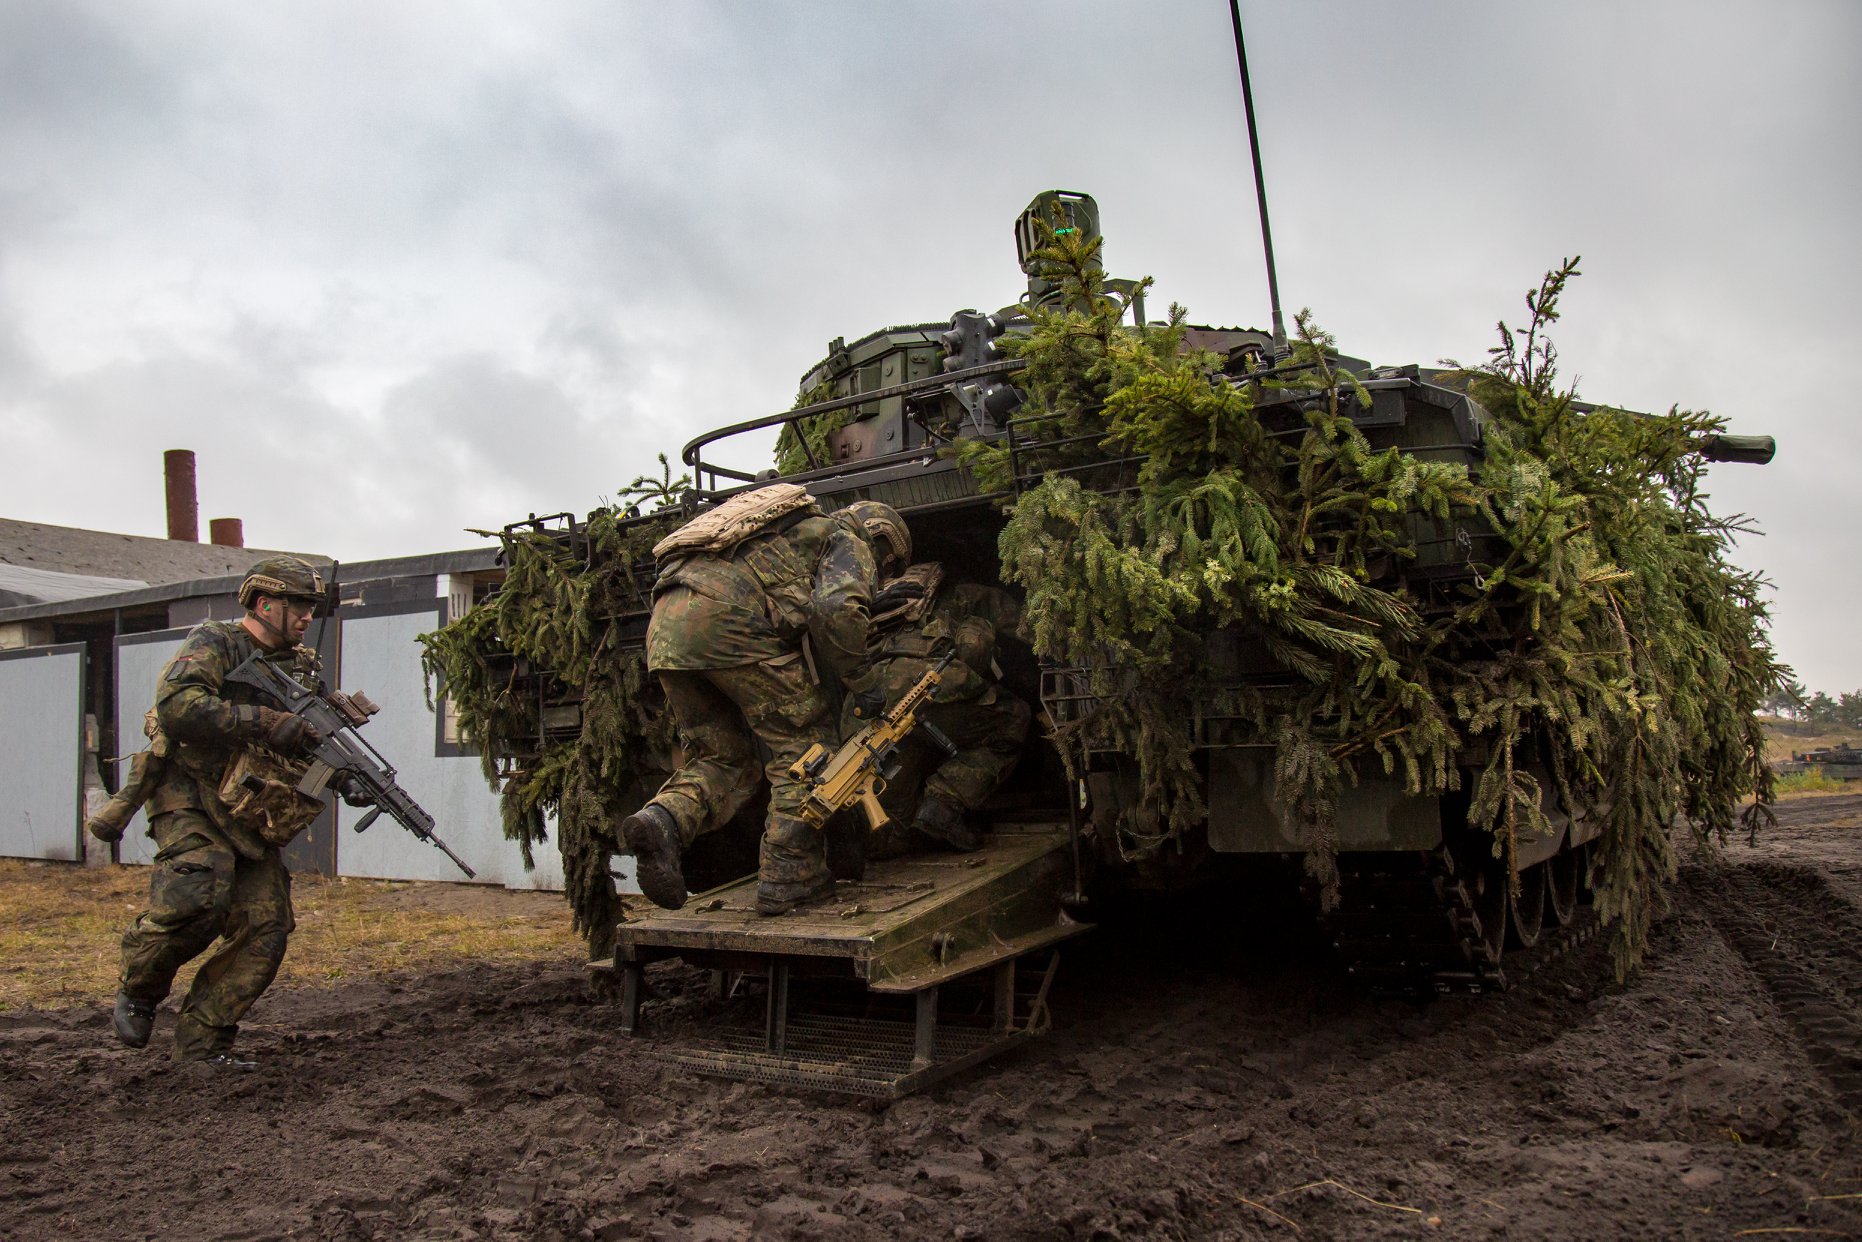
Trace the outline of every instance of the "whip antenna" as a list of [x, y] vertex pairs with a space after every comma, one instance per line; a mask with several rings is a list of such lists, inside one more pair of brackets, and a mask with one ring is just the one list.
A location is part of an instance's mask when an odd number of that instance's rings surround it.
[[1263, 242], [1271, 308], [1275, 358], [1284, 357], [1288, 352], [1279, 296], [1260, 153], [1239, 8], [1239, 0], [1229, 0], [1243, 97]]

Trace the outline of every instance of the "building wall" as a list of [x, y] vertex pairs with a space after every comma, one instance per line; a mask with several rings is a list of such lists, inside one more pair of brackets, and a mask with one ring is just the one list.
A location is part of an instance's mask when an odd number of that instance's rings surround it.
[[[144, 715], [152, 707], [159, 675], [188, 631], [184, 629], [173, 629], [120, 637], [115, 642], [117, 702], [115, 710], [119, 756], [116, 762], [113, 787], [120, 789], [128, 774], [129, 758], [147, 745], [144, 729]], [[151, 864], [155, 845], [147, 835], [147, 815], [138, 810], [117, 848], [120, 863]]]
[[[446, 601], [431, 598], [421, 601], [345, 610], [341, 624], [344, 691], [362, 690], [383, 709], [360, 733], [396, 766], [402, 786], [436, 819], [435, 832], [478, 873], [480, 881], [524, 888], [561, 888], [560, 858], [554, 850], [537, 850], [537, 870], [525, 873], [518, 845], [503, 838], [499, 801], [487, 785], [475, 753], [444, 741], [436, 709], [427, 705], [417, 637], [445, 623]], [[368, 812], [344, 806], [339, 808], [338, 869], [344, 875], [460, 881], [462, 874], [444, 854], [383, 817], [360, 836], [349, 830]]]
[[0, 653], [0, 856], [66, 861], [81, 860], [84, 657], [83, 643], [24, 648]]

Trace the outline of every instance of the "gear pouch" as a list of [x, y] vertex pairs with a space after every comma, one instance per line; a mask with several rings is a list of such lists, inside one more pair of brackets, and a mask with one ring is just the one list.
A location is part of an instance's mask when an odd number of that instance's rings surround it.
[[308, 762], [291, 762], [262, 747], [250, 746], [240, 749], [228, 764], [218, 792], [234, 820], [258, 833], [269, 844], [285, 846], [314, 821], [323, 808], [323, 800], [299, 793], [296, 786], [308, 768]]

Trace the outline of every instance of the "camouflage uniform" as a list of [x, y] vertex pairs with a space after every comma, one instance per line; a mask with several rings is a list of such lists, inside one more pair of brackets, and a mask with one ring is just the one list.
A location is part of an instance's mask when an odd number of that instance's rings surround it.
[[[953, 649], [959, 658], [944, 668], [939, 685], [920, 717], [944, 733], [958, 753], [933, 765], [924, 781], [924, 798], [941, 799], [967, 812], [976, 810], [1000, 786], [1019, 758], [1031, 721], [1030, 707], [994, 680], [992, 665], [998, 636], [1014, 633], [1020, 624], [1021, 605], [1003, 589], [959, 582], [939, 589], [921, 620], [902, 624], [874, 637], [874, 671], [889, 701], [897, 701], [945, 654]], [[865, 722], [843, 712], [842, 737], [850, 737]], [[907, 763], [920, 768], [929, 743], [915, 737], [910, 745], [920, 763]], [[904, 801], [912, 782], [895, 782], [900, 801]], [[888, 811], [903, 811], [887, 798]]]
[[[225, 676], [261, 646], [240, 623], [209, 621], [194, 628], [165, 668], [158, 683], [155, 711], [169, 759], [163, 779], [148, 801], [149, 834], [157, 844], [149, 905], [122, 938], [121, 993], [151, 1008], [167, 996], [178, 969], [223, 936], [223, 942], [198, 971], [181, 1007], [174, 1056], [184, 1060], [204, 1058], [231, 1047], [241, 1017], [273, 979], [294, 926], [289, 877], [277, 847], [263, 840], [254, 826], [235, 819], [217, 793], [226, 765], [241, 746], [264, 735], [258, 692], [241, 684], [224, 685]], [[319, 688], [317, 656], [300, 644], [265, 656], [306, 686]]]
[[[672, 817], [681, 846], [724, 825], [743, 808], [766, 776], [771, 786], [770, 806], [761, 845], [759, 875], [763, 884], [808, 888], [826, 881], [823, 839], [797, 812], [806, 787], [789, 775], [789, 768], [813, 743], [835, 744], [834, 694], [870, 689], [874, 682], [867, 651], [868, 611], [876, 576], [873, 554], [860, 523], [842, 514], [803, 513], [749, 538], [725, 555], [700, 553], [663, 567], [647, 637], [648, 666], [658, 677], [679, 731], [686, 759], [648, 804]], [[768, 749], [767, 762], [758, 762], [757, 743]], [[804, 637], [815, 666], [803, 654]]]

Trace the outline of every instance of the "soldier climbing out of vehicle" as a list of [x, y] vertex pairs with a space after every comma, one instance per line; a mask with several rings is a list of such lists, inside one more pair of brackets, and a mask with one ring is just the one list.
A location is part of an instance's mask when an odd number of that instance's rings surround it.
[[[878, 684], [889, 700], [897, 700], [949, 651], [958, 657], [945, 667], [921, 719], [955, 748], [950, 755], [916, 734], [905, 751], [906, 768], [890, 784], [881, 802], [896, 818], [867, 848], [868, 857], [884, 857], [905, 851], [908, 837], [894, 826], [906, 820], [912, 798], [918, 797], [915, 813], [909, 813], [910, 830], [964, 853], [981, 848], [984, 837], [974, 819], [979, 808], [1010, 774], [1021, 754], [1031, 723], [1030, 707], [1002, 685], [995, 659], [998, 638], [1015, 634], [1021, 620], [1021, 604], [1005, 590], [980, 584], [947, 582], [942, 565], [932, 562], [913, 565], [881, 588], [873, 604], [873, 665]], [[842, 737], [849, 737], [862, 726], [849, 707], [842, 717]]]
[[[747, 804], [765, 775], [770, 783], [770, 803], [760, 849], [756, 907], [760, 914], [778, 915], [828, 895], [833, 887], [822, 835], [797, 812], [806, 789], [789, 769], [811, 746], [836, 742], [837, 701], [866, 718], [888, 705], [868, 651], [870, 606], [881, 572], [895, 573], [910, 562], [911, 536], [902, 518], [887, 505], [862, 500], [830, 515], [799, 485], [775, 484], [733, 497], [676, 530], [653, 549], [660, 570], [647, 638], [648, 667], [664, 691], [684, 748], [684, 763], [642, 808], [620, 822], [618, 836], [637, 861], [640, 888], [655, 904], [676, 910], [687, 899], [681, 855], [696, 838], [724, 826]], [[759, 765], [758, 742], [770, 753]]]

